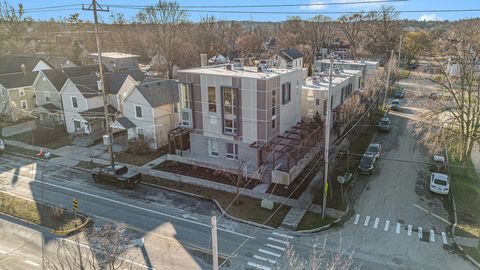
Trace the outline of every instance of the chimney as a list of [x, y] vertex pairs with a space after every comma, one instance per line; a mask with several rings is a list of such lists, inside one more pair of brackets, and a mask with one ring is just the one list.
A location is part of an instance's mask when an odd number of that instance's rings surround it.
[[200, 54], [201, 63], [201, 67], [206, 67], [207, 65], [207, 54]]
[[28, 73], [26, 72], [26, 68], [24, 64], [21, 64], [21, 72], [24, 74]]

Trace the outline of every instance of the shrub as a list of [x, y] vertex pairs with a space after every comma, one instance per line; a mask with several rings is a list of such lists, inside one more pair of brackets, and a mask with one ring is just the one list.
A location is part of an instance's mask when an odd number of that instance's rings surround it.
[[146, 154], [150, 151], [148, 142], [144, 139], [134, 138], [136, 139], [129, 140], [127, 143], [127, 152], [130, 153], [138, 155], [142, 155]]

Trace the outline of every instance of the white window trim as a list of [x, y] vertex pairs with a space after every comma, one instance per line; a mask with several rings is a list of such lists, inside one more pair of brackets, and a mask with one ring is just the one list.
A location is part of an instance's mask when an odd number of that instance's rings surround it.
[[[77, 97], [72, 96], [70, 97], [71, 99], [71, 104], [73, 109], [78, 109], [79, 107], [78, 101]], [[77, 106], [75, 108], [73, 100], [74, 98], [76, 101]]]
[[[238, 150], [238, 144], [232, 143], [231, 144], [233, 145], [232, 150], [233, 148], [233, 153], [229, 153], [227, 152], [228, 148], [226, 144], [225, 147], [226, 145], [226, 149], [225, 153], [226, 159], [233, 160], [237, 160], [239, 159], [239, 155], [238, 151], [237, 152], [235, 148], [236, 145], [237, 149]], [[231, 157], [228, 156], [231, 155]]]
[[[219, 146], [218, 141], [214, 140], [208, 139], [207, 144], [207, 151], [209, 156], [215, 157], [219, 157]], [[213, 151], [213, 147], [212, 147], [214, 143], [216, 144], [216, 148], [217, 148], [215, 152]]]
[[25, 96], [25, 89], [21, 88], [23, 89], [19, 89], [19, 96]]
[[[135, 118], [138, 119], [143, 119], [143, 109], [141, 105], [134, 105], [134, 110]], [[138, 117], [137, 114], [137, 107], [140, 108], [141, 113], [141, 117]]]
[[[24, 110], [28, 109], [28, 104], [27, 100], [21, 100], [20, 103], [21, 109]], [[25, 104], [25, 108], [23, 108], [23, 102]]]

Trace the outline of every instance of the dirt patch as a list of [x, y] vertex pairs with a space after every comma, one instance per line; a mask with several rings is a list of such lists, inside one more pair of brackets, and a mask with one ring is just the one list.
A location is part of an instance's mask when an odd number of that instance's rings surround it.
[[322, 219], [322, 215], [314, 212], [308, 212], [304, 215], [297, 228], [297, 230], [309, 230], [318, 228], [331, 224], [335, 221], [335, 217], [326, 216]]
[[116, 161], [123, 163], [130, 164], [138, 166], [141, 166], [155, 159], [167, 154], [168, 152], [168, 146], [164, 146], [164, 147], [158, 149], [154, 151], [150, 151], [143, 154], [137, 154], [129, 152], [116, 153], [115, 156]]
[[[209, 168], [197, 166], [192, 165], [173, 161], [166, 161], [152, 168], [154, 169], [189, 176], [203, 179], [232, 186], [236, 186], [236, 183], [231, 179], [236, 179], [236, 175], [231, 173], [221, 172]], [[253, 189], [260, 181], [256, 179], [249, 179], [242, 177], [240, 188]]]

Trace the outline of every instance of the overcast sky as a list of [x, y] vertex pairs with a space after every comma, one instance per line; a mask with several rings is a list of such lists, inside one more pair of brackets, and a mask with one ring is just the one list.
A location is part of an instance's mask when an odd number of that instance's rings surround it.
[[[197, 21], [203, 16], [207, 15], [212, 15], [221, 20], [244, 20], [267, 21], [283, 21], [288, 16], [299, 16], [305, 19], [321, 14], [336, 18], [342, 14], [329, 14], [327, 12], [366, 11], [378, 8], [385, 3], [367, 3], [375, 0], [265, 0], [211, 0], [207, 1], [193, 0], [179, 0], [180, 5], [184, 6], [213, 5], [238, 5], [301, 4], [316, 3], [314, 4], [332, 3], [357, 2], [361, 1], [366, 3], [356, 4], [328, 6], [316, 5], [294, 7], [242, 8], [214, 9], [218, 10], [259, 11], [300, 12], [297, 14], [235, 14], [196, 12], [190, 12], [189, 19], [193, 21]], [[36, 19], [44, 19], [65, 17], [72, 13], [79, 12], [83, 20], [92, 20], [91, 12], [82, 11], [80, 7], [70, 7], [57, 11], [41, 11], [29, 12], [28, 9], [34, 8], [63, 5], [89, 3], [88, 1], [74, 0], [29, 0], [17, 1], [9, 0], [9, 4], [16, 5], [19, 3], [23, 3], [28, 15]], [[480, 9], [480, 0], [412, 0], [405, 2], [388, 3], [398, 10], [466, 9]], [[400, 18], [406, 18], [414, 20], [456, 20], [466, 18], [476, 18], [480, 17], [480, 12], [457, 12], [437, 13], [430, 11], [416, 13], [402, 13]], [[99, 4], [122, 5], [148, 5], [157, 3], [153, 0], [136, 1], [128, 0], [100, 0]], [[110, 7], [110, 11], [124, 13], [128, 19], [134, 16], [139, 11], [132, 9], [123, 9]], [[108, 13], [101, 13], [101, 16], [108, 22]], [[312, 12], [315, 14], [301, 14], [301, 12]], [[214, 10], [211, 8], [202, 8], [199, 10]]]

